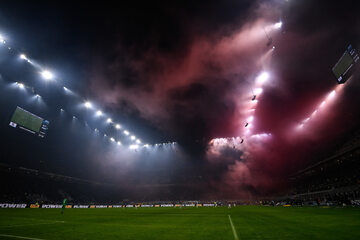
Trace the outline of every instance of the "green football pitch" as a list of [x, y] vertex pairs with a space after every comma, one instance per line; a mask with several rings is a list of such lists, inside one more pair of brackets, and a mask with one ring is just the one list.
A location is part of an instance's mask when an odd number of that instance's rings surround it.
[[241, 206], [229, 209], [224, 207], [210, 208], [165, 208], [87, 209], [66, 209], [64, 214], [60, 215], [60, 209], [0, 209], [0, 239], [28, 239], [32, 240], [51, 239], [96, 239], [100, 240], [115, 239], [134, 239], [138, 240], [145, 239], [168, 239], [173, 240], [182, 239], [187, 240], [198, 239], [209, 240], [224, 239], [228, 240], [261, 239], [360, 239], [360, 208], [328, 208], [306, 207], [276, 207]]

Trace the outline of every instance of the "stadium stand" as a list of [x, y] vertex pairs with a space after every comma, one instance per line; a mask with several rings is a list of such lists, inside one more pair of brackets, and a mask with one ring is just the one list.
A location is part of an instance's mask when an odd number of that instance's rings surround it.
[[359, 203], [360, 195], [360, 131], [357, 131], [354, 135], [332, 154], [328, 157], [298, 172], [290, 178], [293, 184], [293, 191], [288, 198], [296, 202], [311, 203], [319, 205], [326, 205], [351, 204], [356, 205]]
[[[0, 164], [0, 194], [2, 203], [25, 203], [28, 207], [32, 204], [46, 205], [47, 204], [60, 204], [64, 198], [68, 198], [68, 204], [73, 205], [87, 205], [85, 206], [96, 205], [106, 206], [113, 205], [134, 205], [146, 205], [153, 206], [157, 205], [164, 206], [170, 205], [195, 206], [198, 204], [207, 205], [214, 205], [215, 201], [218, 206], [228, 203], [226, 201], [212, 200], [203, 201], [193, 200], [184, 200], [156, 199], [154, 196], [150, 202], [149, 199], [143, 199], [137, 194], [132, 200], [127, 197], [132, 195], [126, 193], [126, 188], [120, 188], [111, 184], [102, 183], [43, 171], [21, 167], [15, 167], [5, 164]], [[137, 186], [145, 191], [148, 186]], [[174, 198], [181, 195], [173, 193]], [[163, 187], [163, 184], [158, 187]]]
[[[163, 204], [195, 204], [206, 203], [211, 204], [216, 202], [221, 206], [229, 201], [215, 200], [203, 202], [195, 200], [180, 200], [187, 198], [177, 195], [170, 199], [157, 199], [152, 198], [153, 202], [136, 195], [137, 203], [132, 200], [128, 200], [123, 195], [119, 194], [119, 188], [113, 185], [47, 172], [21, 167], [15, 167], [5, 164], [0, 164], [0, 193], [2, 197], [2, 202], [12, 203], [41, 204], [60, 204], [63, 198], [67, 198], [70, 204], [138, 204], [139, 202], [150, 205]], [[298, 172], [290, 177], [292, 184], [292, 189], [288, 195], [284, 197], [249, 202], [239, 201], [234, 201], [235, 205], [248, 204], [275, 205], [360, 205], [360, 131], [358, 131], [342, 144], [330, 155]], [[144, 192], [149, 187], [146, 185], [143, 188]]]
[[2, 202], [19, 202], [31, 204], [32, 203], [61, 203], [62, 199], [66, 197], [72, 202], [75, 201], [79, 204], [85, 203], [104, 202], [112, 198], [116, 199], [111, 185], [103, 183], [95, 182], [77, 178], [31, 169], [20, 167], [11, 167], [4, 164], [0, 164], [0, 174], [1, 178], [0, 189], [1, 198]]

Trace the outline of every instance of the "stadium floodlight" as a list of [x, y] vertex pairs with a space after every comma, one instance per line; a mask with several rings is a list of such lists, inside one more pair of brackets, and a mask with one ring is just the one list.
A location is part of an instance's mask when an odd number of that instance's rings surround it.
[[99, 110], [96, 112], [96, 116], [102, 116], [103, 115], [102, 111]]
[[112, 123], [112, 119], [110, 118], [108, 118], [107, 121], [107, 123]]
[[[258, 88], [254, 89], [254, 93], [257, 95], [260, 95], [263, 91], [263, 89], [261, 88]], [[255, 99], [254, 98], [254, 100], [255, 100]]]
[[22, 89], [24, 89], [24, 87], [25, 87], [23, 83], [18, 83], [18, 87]]
[[27, 58], [25, 54], [20, 54], [20, 58], [24, 60], [27, 60]]
[[125, 130], [122, 132], [126, 135], [127, 135], [131, 134], [126, 130]]
[[336, 93], [336, 92], [334, 89], [328, 96], [329, 99], [331, 99], [335, 97]]
[[3, 36], [1, 34], [0, 37], [0, 42], [4, 44], [6, 43], [6, 42]]
[[140, 144], [141, 142], [138, 138], [136, 141], [137, 144]]
[[[27, 58], [25, 54], [20, 54], [20, 56], [18, 56], [22, 59], [27, 61], [27, 62], [31, 63], [31, 61]], [[8, 49], [11, 50], [11, 48]]]
[[324, 101], [320, 104], [319, 108], [322, 108], [326, 103], [326, 101]]
[[88, 101], [84, 103], [85, 107], [88, 108], [92, 108], [92, 106], [91, 102]]
[[317, 113], [318, 110], [316, 110], [312, 113], [311, 117], [314, 117]]
[[136, 138], [133, 134], [131, 137], [131, 140], [135, 140]]
[[272, 48], [274, 51], [276, 47], [274, 46]]
[[76, 119], [75, 115], [74, 117], [73, 115], [73, 119]]
[[115, 128], [118, 129], [122, 128], [121, 127], [120, 124], [116, 124]]
[[53, 79], [54, 76], [53, 75], [50, 71], [46, 70], [43, 70], [41, 73], [42, 77], [46, 80], [50, 80]]
[[119, 145], [121, 145], [121, 142], [119, 141], [116, 143]]
[[269, 78], [269, 73], [267, 72], [262, 72], [257, 78], [257, 83], [262, 84], [264, 84]]
[[262, 134], [257, 134], [250, 136], [253, 137], [258, 138], [262, 138], [271, 137], [271, 133], [260, 133]]
[[109, 139], [113, 142], [115, 142], [115, 139], [112, 137]]
[[38, 94], [36, 94], [36, 97], [38, 98], [42, 97]]
[[249, 123], [253, 121], [255, 119], [253, 118], [255, 117], [251, 116], [247, 119], [247, 123], [248, 121]]
[[144, 147], [147, 147], [145, 148], [149, 147], [149, 144], [145, 144]]
[[276, 29], [280, 29], [281, 28], [283, 23], [281, 21], [276, 23], [275, 22], [274, 27]]
[[60, 111], [63, 112], [65, 110], [61, 108]]
[[135, 144], [133, 144], [129, 146], [129, 149], [134, 150], [139, 148], [139, 145]]

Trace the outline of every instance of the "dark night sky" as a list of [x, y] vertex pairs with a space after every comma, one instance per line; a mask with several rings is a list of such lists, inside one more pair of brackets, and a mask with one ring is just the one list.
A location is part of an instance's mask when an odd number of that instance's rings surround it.
[[[92, 113], [80, 108], [78, 98], [66, 96], [50, 84], [44, 84], [31, 66], [18, 61], [17, 56], [1, 49], [0, 62], [1, 150], [1, 162], [91, 179], [131, 186], [154, 185], [152, 196], [167, 197], [163, 188], [181, 192], [181, 197], [196, 198], [222, 197], [227, 198], [249, 197], [249, 193], [261, 195], [286, 190], [287, 176], [317, 160], [317, 156], [329, 154], [359, 124], [359, 77], [355, 75], [304, 129], [297, 131], [296, 126], [310, 115], [337, 84], [331, 73], [331, 68], [349, 44], [360, 48], [360, 18], [357, 14], [355, 1], [285, 1], [280, 0], [258, 1], [140, 1], [122, 2], [118, 5], [102, 4], [69, 4], [61, 2], [35, 3], [10, 1], [0, 5], [0, 33], [8, 38], [8, 43], [31, 58], [53, 70], [59, 81], [80, 95], [95, 102], [135, 134], [148, 143], [176, 141], [180, 144], [175, 148], [153, 150], [149, 153], [132, 153], [116, 150], [100, 137], [96, 137], [83, 123], [87, 121], [89, 126], [110, 134], [115, 132], [102, 122], [93, 118]], [[39, 139], [24, 132], [18, 132], [8, 127], [9, 119], [17, 104], [51, 121], [51, 126], [46, 139]], [[244, 124], [248, 116], [244, 113], [249, 106], [251, 89], [257, 76], [264, 70], [270, 72], [270, 78], [258, 100], [250, 135], [245, 136]], [[43, 96], [44, 105], [28, 102], [29, 96], [8, 88], [9, 82], [20, 81], [32, 86]], [[215, 137], [245, 137], [245, 144], [238, 148], [228, 143], [220, 148], [208, 143]], [[281, 30], [267, 30], [276, 48], [273, 52], [266, 45], [267, 40], [263, 29], [279, 21], [284, 22]], [[270, 139], [258, 139], [251, 134], [271, 133]], [[67, 109], [65, 116], [60, 116], [59, 107]], [[71, 120], [72, 114], [78, 116], [78, 123]]]

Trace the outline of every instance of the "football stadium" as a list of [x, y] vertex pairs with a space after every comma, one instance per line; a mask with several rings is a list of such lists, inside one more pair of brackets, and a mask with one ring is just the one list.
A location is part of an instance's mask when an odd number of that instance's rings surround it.
[[181, 1], [171, 0], [104, 2], [12, 1], [1, 1], [0, 9], [0, 239], [54, 240], [59, 239], [173, 239], [207, 239], [237, 240], [260, 239], [360, 239], [360, 71], [359, 67], [360, 19], [356, 1], [265, 0]]

